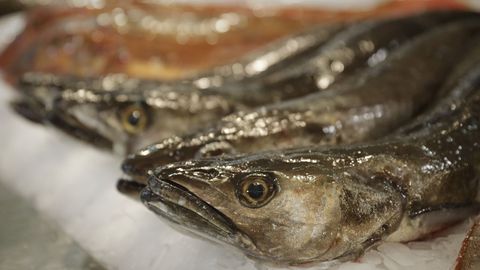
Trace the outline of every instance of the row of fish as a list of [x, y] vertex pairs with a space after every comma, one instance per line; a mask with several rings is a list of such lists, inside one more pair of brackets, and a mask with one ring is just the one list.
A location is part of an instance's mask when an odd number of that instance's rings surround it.
[[98, 147], [122, 153], [131, 153], [121, 165], [126, 177], [118, 182], [118, 190], [142, 201], [152, 211], [169, 221], [178, 229], [239, 248], [249, 257], [278, 264], [296, 265], [315, 262], [334, 262], [354, 259], [381, 241], [408, 241], [417, 239], [471, 216], [478, 210], [480, 127], [480, 39], [475, 38], [480, 32], [480, 15], [459, 11], [437, 11], [386, 19], [370, 19], [355, 23], [333, 23], [317, 26], [274, 42], [230, 64], [222, 65], [182, 80], [166, 81], [136, 78], [120, 74], [91, 78], [41, 73], [24, 73], [18, 82], [19, 98], [11, 104], [17, 113], [34, 122], [49, 125]]

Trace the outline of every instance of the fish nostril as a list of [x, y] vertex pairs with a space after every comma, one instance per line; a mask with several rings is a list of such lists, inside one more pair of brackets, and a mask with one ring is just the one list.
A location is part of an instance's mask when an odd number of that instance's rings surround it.
[[217, 157], [222, 155], [226, 152], [222, 149], [216, 149], [203, 153], [198, 153], [199, 157], [201, 154], [201, 157]]
[[132, 171], [133, 167], [129, 162], [129, 160], [125, 160], [121, 165], [121, 168], [123, 172], [128, 173]]
[[195, 155], [195, 158], [201, 158], [216, 157], [224, 155], [233, 154], [235, 153], [235, 150], [231, 144], [225, 141], [214, 141], [216, 142], [211, 142], [205, 145], [199, 149]]
[[192, 173], [194, 176], [206, 179], [211, 179], [216, 178], [219, 174], [219, 172], [217, 170], [213, 169], [199, 169], [197, 170], [196, 170]]
[[124, 173], [129, 174], [143, 174], [143, 171], [138, 164], [135, 164], [135, 159], [131, 158], [132, 159], [127, 158], [121, 165], [121, 168]]

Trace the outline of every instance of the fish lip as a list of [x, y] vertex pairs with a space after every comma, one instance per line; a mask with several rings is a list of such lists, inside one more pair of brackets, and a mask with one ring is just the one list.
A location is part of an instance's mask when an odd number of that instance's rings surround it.
[[146, 181], [139, 181], [139, 178], [145, 178], [149, 177], [147, 175], [148, 169], [143, 169], [136, 163], [137, 157], [137, 155], [133, 154], [129, 154], [123, 161], [121, 165], [121, 170], [133, 181], [146, 183]]
[[94, 130], [82, 124], [77, 120], [73, 117], [69, 117], [68, 115], [61, 115], [57, 112], [53, 111], [47, 113], [46, 117], [46, 121], [50, 124], [56, 127], [68, 135], [78, 139], [82, 141], [90, 143], [100, 148], [104, 149], [113, 150], [114, 145], [113, 141], [106, 137], [100, 134]]
[[[151, 174], [149, 178], [147, 187], [143, 189], [140, 195], [140, 199], [149, 209], [173, 223], [179, 225], [188, 232], [215, 242], [226, 243], [235, 246], [240, 245], [240, 248], [248, 250], [257, 249], [250, 238], [238, 229], [232, 221], [222, 213], [181, 185], [167, 179]], [[186, 200], [181, 203], [181, 199]], [[173, 193], [173, 196], [167, 193]]]
[[100, 134], [91, 128], [84, 125], [73, 116], [54, 105], [53, 105], [56, 101], [55, 96], [50, 102], [40, 97], [35, 96], [32, 91], [37, 85], [32, 83], [31, 85], [22, 79], [22, 87], [25, 94], [21, 95], [21, 97], [11, 103], [11, 106], [16, 113], [29, 120], [35, 123], [52, 125], [70, 136], [92, 144], [99, 148], [110, 150], [113, 150], [114, 146], [114, 141]]
[[113, 150], [113, 141], [108, 138], [101, 135], [94, 130], [83, 125], [71, 117], [62, 116], [57, 112], [49, 111], [47, 110], [39, 104], [35, 104], [35, 102], [27, 99], [13, 101], [10, 105], [17, 114], [32, 122], [39, 124], [50, 124], [54, 126], [71, 136], [87, 142], [91, 143], [100, 148]]
[[44, 123], [46, 116], [46, 109], [40, 104], [33, 99], [25, 98], [20, 98], [22, 99], [17, 99], [10, 102], [10, 106], [17, 114], [34, 123], [40, 124]]

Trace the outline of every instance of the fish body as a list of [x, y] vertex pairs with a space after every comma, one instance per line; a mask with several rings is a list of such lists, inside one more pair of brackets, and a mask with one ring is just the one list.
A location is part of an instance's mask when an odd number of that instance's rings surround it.
[[[325, 90], [330, 86], [364, 68], [372, 67], [384, 61], [390, 53], [414, 37], [442, 24], [456, 20], [477, 17], [476, 13], [451, 11], [437, 11], [387, 19], [373, 19], [350, 25], [334, 24], [326, 29], [320, 28], [320, 33], [316, 27], [306, 33], [301, 33], [281, 41], [282, 46], [274, 45], [274, 50], [261, 50], [259, 54], [254, 54], [247, 56], [245, 61], [224, 67], [214, 68], [212, 73], [206, 76], [202, 76], [195, 82], [203, 81], [205, 88], [223, 86], [222, 81], [227, 81], [232, 79], [239, 80], [238, 84], [229, 85], [228, 89], [235, 98], [253, 106], [257, 106], [302, 96], [313, 92]], [[289, 51], [291, 46], [300, 47], [294, 57]], [[327, 43], [325, 36], [330, 37]], [[306, 46], [311, 43], [316, 46]], [[264, 89], [269, 89], [266, 95]]]
[[239, 153], [251, 153], [256, 151], [313, 145], [347, 144], [376, 139], [399, 127], [425, 107], [428, 102], [436, 96], [436, 92], [441, 88], [441, 82], [438, 78], [446, 77], [456, 62], [461, 59], [468, 47], [467, 42], [474, 33], [478, 32], [478, 21], [471, 20], [449, 24], [419, 36], [396, 50], [382, 63], [368, 69], [361, 70], [355, 74], [331, 86], [327, 90], [296, 99], [250, 111], [240, 111], [225, 117], [212, 127], [182, 137], [176, 136], [147, 147], [128, 157], [123, 164], [124, 172], [134, 177], [142, 178], [148, 169], [173, 162], [208, 156]]
[[475, 213], [479, 208], [478, 194], [480, 186], [480, 90], [476, 85], [463, 89], [460, 96], [450, 95], [438, 105], [440, 109], [429, 112], [424, 122], [397, 137], [374, 142], [341, 147], [315, 147], [266, 152], [249, 155], [199, 159], [168, 165], [152, 170], [146, 187], [141, 193], [141, 199], [152, 211], [172, 222], [174, 226], [213, 240], [235, 246], [252, 258], [282, 264], [295, 265], [316, 262], [333, 262], [353, 259], [380, 241], [407, 241], [414, 240], [446, 227]]

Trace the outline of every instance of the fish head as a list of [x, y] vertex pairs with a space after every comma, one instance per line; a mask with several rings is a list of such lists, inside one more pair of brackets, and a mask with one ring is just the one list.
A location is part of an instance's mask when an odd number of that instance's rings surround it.
[[[122, 169], [123, 173], [133, 180], [140, 183], [146, 183], [146, 179], [150, 170], [154, 168], [176, 162], [208, 157], [215, 157], [227, 154], [234, 154], [235, 150], [229, 143], [221, 140], [217, 141], [206, 136], [196, 136], [191, 140], [187, 142], [184, 137], [172, 136], [158, 142], [147, 146], [127, 156], [122, 163]], [[199, 152], [206, 147], [211, 147], [216, 149], [208, 150], [208, 153], [199, 154]], [[205, 140], [211, 141], [205, 146], [201, 146]], [[193, 141], [195, 143], [189, 143]]]
[[[227, 102], [218, 95], [202, 95], [194, 89], [186, 88], [177, 89], [167, 86], [163, 88], [157, 82], [128, 79], [114, 75], [95, 80], [72, 78], [65, 78], [57, 76], [40, 74], [28, 74], [24, 76], [22, 87], [23, 94], [20, 100], [13, 103], [14, 109], [23, 116], [33, 121], [52, 125], [68, 134], [101, 148], [105, 148], [123, 154], [128, 153], [152, 143], [162, 138], [170, 136], [187, 128], [197, 121], [207, 121], [230, 109]], [[107, 82], [111, 82], [111, 86], [106, 87]]]
[[235, 246], [251, 257], [280, 264], [296, 265], [314, 262], [327, 262], [350, 259], [357, 256], [365, 249], [380, 239], [393, 225], [399, 222], [403, 202], [397, 190], [389, 185], [376, 180], [374, 185], [357, 175], [342, 173], [319, 163], [287, 161], [283, 156], [275, 154], [216, 159], [200, 159], [165, 166], [152, 171], [147, 186], [141, 195], [141, 199], [150, 209], [188, 231]]
[[[122, 166], [124, 173], [134, 178], [144, 178], [149, 169], [176, 162], [202, 158], [218, 157], [228, 155], [256, 152], [260, 149], [285, 148], [295, 144], [295, 135], [302, 139], [311, 135], [309, 134], [302, 135], [297, 127], [302, 125], [298, 119], [306, 119], [300, 116], [304, 112], [289, 110], [290, 114], [273, 109], [263, 107], [258, 110], [250, 110], [238, 111], [227, 116], [218, 121], [213, 125], [192, 133], [169, 137], [147, 146], [126, 157]], [[315, 130], [315, 137], [321, 137], [320, 131]]]
[[43, 82], [36, 84], [25, 83], [21, 85], [23, 95], [13, 103], [13, 108], [21, 115], [36, 122], [51, 125], [69, 135], [103, 149], [114, 150], [121, 153], [126, 151], [125, 147], [131, 139], [148, 127], [150, 121], [148, 108], [142, 101], [141, 96], [129, 95], [123, 96], [116, 92], [102, 91], [80, 87], [70, 87], [69, 86]]

